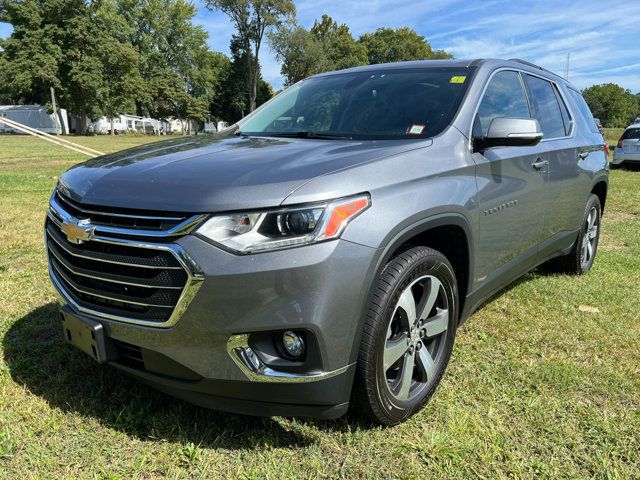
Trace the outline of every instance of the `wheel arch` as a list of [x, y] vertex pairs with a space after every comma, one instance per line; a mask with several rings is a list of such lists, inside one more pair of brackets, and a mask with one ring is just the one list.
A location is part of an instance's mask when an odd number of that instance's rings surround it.
[[591, 191], [591, 193], [599, 197], [602, 212], [604, 212], [606, 199], [607, 198], [608, 184], [606, 180], [602, 179], [595, 183]]
[[[352, 350], [351, 361], [356, 361], [363, 323], [380, 274], [389, 260], [399, 253], [414, 246], [425, 246], [433, 248], [444, 254], [452, 264], [458, 285], [460, 306], [459, 315], [463, 312], [466, 295], [470, 290], [471, 280], [473, 276], [473, 238], [471, 226], [466, 217], [459, 213], [444, 213], [431, 216], [414, 223], [391, 236], [381, 249], [370, 277], [366, 298], [360, 318], [357, 332]], [[459, 323], [463, 318], [459, 317]]]

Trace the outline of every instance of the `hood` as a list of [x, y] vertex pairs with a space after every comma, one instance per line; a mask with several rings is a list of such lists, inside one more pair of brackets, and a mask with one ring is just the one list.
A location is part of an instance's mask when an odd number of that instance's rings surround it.
[[[205, 135], [169, 140], [99, 157], [73, 167], [61, 177], [61, 182], [73, 199], [80, 203], [116, 207], [193, 213], [262, 208], [280, 205], [288, 195], [313, 178], [395, 154], [426, 146], [425, 141], [358, 141], [251, 137], [225, 138]], [[355, 192], [348, 191], [349, 182], [344, 182], [344, 196]]]

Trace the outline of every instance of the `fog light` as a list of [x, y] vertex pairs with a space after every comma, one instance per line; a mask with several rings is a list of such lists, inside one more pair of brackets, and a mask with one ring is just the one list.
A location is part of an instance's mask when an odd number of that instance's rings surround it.
[[282, 338], [282, 342], [286, 353], [293, 358], [298, 358], [304, 354], [305, 348], [304, 341], [302, 337], [294, 332], [290, 331], [284, 331]]

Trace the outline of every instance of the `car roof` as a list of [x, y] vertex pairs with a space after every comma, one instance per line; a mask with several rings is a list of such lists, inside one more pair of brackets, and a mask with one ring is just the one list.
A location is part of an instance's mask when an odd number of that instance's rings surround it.
[[640, 128], [640, 123], [634, 123], [636, 124], [632, 124], [626, 127], [625, 130], [633, 128]]
[[472, 67], [487, 68], [491, 70], [502, 67], [511, 67], [546, 77], [556, 82], [563, 83], [577, 91], [578, 91], [570, 82], [549, 70], [529, 62], [519, 59], [508, 59], [510, 60], [477, 58], [475, 59], [457, 59], [435, 60], [425, 60], [398, 62], [379, 64], [367, 65], [349, 68], [343, 70], [320, 73], [311, 78], [348, 73], [388, 71], [412, 68], [465, 68]]

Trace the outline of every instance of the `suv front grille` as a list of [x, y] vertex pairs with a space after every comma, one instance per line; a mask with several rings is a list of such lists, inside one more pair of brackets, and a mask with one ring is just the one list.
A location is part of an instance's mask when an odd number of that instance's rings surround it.
[[[86, 216], [78, 218], [84, 210], [77, 209], [72, 212], [65, 210], [68, 204], [56, 201], [62, 197], [56, 192], [52, 198], [45, 230], [46, 243], [51, 277], [55, 285], [63, 296], [82, 312], [126, 322], [164, 326], [172, 325], [179, 316], [178, 307], [184, 308], [202, 279], [202, 274], [195, 264], [177, 244], [141, 242], [126, 239], [127, 235], [133, 239], [143, 236], [148, 232], [137, 227], [127, 230], [119, 226], [117, 235], [112, 232], [113, 222], [106, 226]], [[78, 243], [71, 242], [61, 229], [66, 223], [79, 224], [92, 226], [92, 238]], [[193, 224], [193, 217], [184, 216], [173, 228], [186, 221]], [[163, 235], [156, 229], [155, 234]], [[167, 236], [176, 234], [165, 232]], [[166, 238], [157, 238], [162, 242]]]
[[80, 204], [58, 190], [54, 194], [58, 204], [68, 213], [79, 219], [89, 219], [91, 224], [139, 230], [158, 231], [166, 231], [170, 230], [186, 220], [189, 216], [185, 214], [173, 214], [169, 216], [156, 212], [138, 211], [131, 209], [117, 209], [110, 207], [98, 207]]

